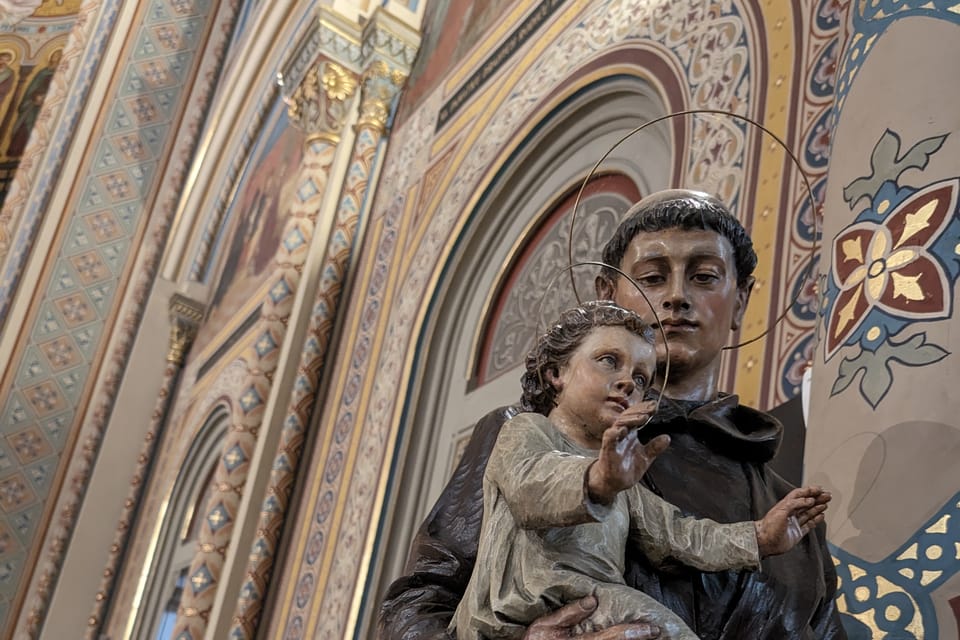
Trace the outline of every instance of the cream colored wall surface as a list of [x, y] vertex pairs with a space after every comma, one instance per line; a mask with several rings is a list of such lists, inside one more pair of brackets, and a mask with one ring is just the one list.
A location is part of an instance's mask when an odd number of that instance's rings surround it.
[[957, 510], [960, 506], [960, 427], [955, 382], [960, 374], [955, 298], [960, 267], [960, 149], [956, 103], [960, 96], [956, 82], [945, 82], [946, 62], [960, 59], [960, 16], [948, 6], [882, 2], [851, 5], [847, 48], [840, 67], [828, 186], [824, 206], [821, 290], [824, 296], [814, 368], [805, 476], [835, 493], [827, 521], [841, 579], [841, 600], [852, 637], [957, 638], [960, 555]]

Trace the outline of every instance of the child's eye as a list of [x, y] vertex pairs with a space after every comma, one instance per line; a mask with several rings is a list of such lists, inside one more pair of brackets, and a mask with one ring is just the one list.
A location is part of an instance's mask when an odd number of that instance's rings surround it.
[[616, 367], [618, 362], [616, 357], [610, 354], [604, 354], [599, 357], [598, 360], [601, 363], [611, 367]]
[[633, 377], [633, 380], [635, 384], [637, 389], [640, 390], [645, 388], [647, 383], [646, 376], [638, 374]]

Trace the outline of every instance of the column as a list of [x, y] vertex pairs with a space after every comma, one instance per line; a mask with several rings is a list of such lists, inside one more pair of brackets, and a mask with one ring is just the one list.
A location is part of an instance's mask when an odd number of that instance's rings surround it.
[[238, 508], [261, 425], [302, 271], [312, 242], [316, 221], [328, 182], [330, 171], [357, 84], [355, 75], [334, 62], [321, 58], [309, 69], [302, 82], [286, 100], [291, 123], [307, 132], [303, 159], [298, 174], [280, 188], [293, 188], [296, 196], [287, 216], [283, 237], [273, 261], [272, 284], [262, 301], [261, 316], [251, 334], [252, 338], [240, 358], [246, 369], [244, 380], [231, 396], [231, 421], [220, 461], [214, 473], [211, 497], [204, 511], [204, 521], [199, 534], [198, 551], [191, 564], [174, 631], [177, 640], [202, 639], [208, 622]]
[[351, 266], [353, 255], [352, 249], [360, 223], [365, 198], [371, 190], [371, 172], [378, 147], [384, 135], [391, 106], [406, 77], [404, 72], [376, 59], [363, 74], [359, 118], [355, 128], [356, 136], [330, 240], [325, 252], [320, 281], [310, 317], [308, 332], [301, 350], [296, 379], [286, 408], [280, 442], [275, 454], [266, 495], [260, 511], [256, 538], [251, 548], [240, 598], [236, 605], [230, 638], [254, 638], [270, 583], [276, 554], [302, 453], [306, 427], [311, 422], [323, 367], [344, 282]]
[[156, 447], [166, 423], [168, 412], [177, 387], [184, 362], [204, 314], [204, 307], [200, 303], [175, 293], [170, 299], [170, 335], [163, 380], [137, 462], [135, 473], [130, 482], [130, 490], [123, 507], [100, 586], [95, 596], [95, 603], [90, 615], [85, 636], [86, 640], [98, 639], [103, 617], [111, 597], [115, 579], [126, 552], [129, 533], [133, 529], [146, 482], [149, 476]]

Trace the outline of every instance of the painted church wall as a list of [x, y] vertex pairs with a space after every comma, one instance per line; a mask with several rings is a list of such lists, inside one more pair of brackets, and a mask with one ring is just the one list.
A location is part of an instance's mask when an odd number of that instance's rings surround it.
[[[43, 3], [40, 12], [71, 9], [71, 22], [63, 29], [52, 16], [36, 14], [15, 25], [15, 32], [31, 27], [64, 39], [61, 56], [1, 213], [12, 242], [4, 258], [2, 349], [7, 363], [2, 390], [4, 442], [23, 442], [15, 466], [6, 465], [2, 480], [18, 487], [2, 514], [12, 536], [5, 550], [4, 597], [0, 634], [69, 636], [86, 626], [129, 486], [163, 372], [169, 327], [165, 302], [151, 308], [148, 299], [191, 156], [208, 107], [211, 87], [197, 78], [215, 79], [222, 59], [201, 52], [224, 51], [231, 17], [215, 1], [146, 4], [105, 2]], [[98, 453], [111, 462], [95, 468]], [[136, 340], [141, 329], [154, 340]], [[122, 426], [106, 428], [117, 415]]]
[[834, 492], [834, 503], [828, 516], [851, 638], [957, 638], [960, 627], [960, 532], [956, 510], [960, 507], [960, 428], [955, 382], [960, 374], [955, 298], [960, 267], [960, 150], [955, 103], [960, 97], [956, 83], [944, 82], [944, 61], [960, 59], [960, 23], [954, 3], [881, 3], [851, 3], [832, 124], [833, 139], [826, 192], [820, 286], [823, 297], [815, 358], [806, 475]]
[[[833, 2], [809, 4], [795, 14], [789, 5], [740, 2], [650, 4], [626, 0], [606, 2], [519, 2], [510, 6], [506, 22], [484, 34], [470, 53], [416, 100], [405, 103], [391, 140], [357, 274], [352, 301], [343, 320], [343, 338], [316, 429], [317, 438], [283, 569], [283, 589], [276, 603], [268, 637], [348, 637], [368, 631], [377, 596], [366, 585], [377, 582], [378, 553], [404, 553], [397, 549], [383, 550], [386, 521], [397, 472], [392, 456], [403, 457], [410, 430], [426, 428], [411, 419], [425, 399], [418, 396], [424, 349], [431, 349], [431, 332], [440, 298], [458, 285], [446, 276], [468, 253], [475, 226], [493, 223], [475, 218], [487, 191], [497, 188], [498, 170], [514, 155], [543, 116], [576, 91], [611, 73], [637, 74], [655, 86], [670, 109], [716, 107], [755, 117], [784, 137], [792, 148], [802, 148], [821, 176], [825, 168], [812, 145], [823, 143], [816, 121], [830, 107], [830, 48], [840, 29]], [[808, 207], [804, 223], [803, 187], [783, 153], [746, 125], [703, 120], [682, 128], [688, 142], [674, 178], [686, 187], [705, 177], [701, 187], [720, 192], [746, 220], [761, 254], [761, 281], [742, 338], [763, 330], [802, 286], [803, 257], [810, 256], [812, 241], [802, 234], [813, 221]], [[798, 393], [794, 385], [777, 383], [795, 363], [799, 345], [812, 331], [813, 317], [799, 304], [789, 331], [740, 351], [727, 362], [725, 385], [741, 392], [747, 402], [767, 408]], [[540, 21], [519, 26], [537, 13]], [[828, 78], [813, 86], [815, 76]]]

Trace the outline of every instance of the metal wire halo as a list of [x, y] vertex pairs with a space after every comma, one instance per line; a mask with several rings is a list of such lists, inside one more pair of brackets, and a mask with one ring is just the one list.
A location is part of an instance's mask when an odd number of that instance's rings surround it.
[[[775, 140], [794, 163], [804, 183], [814, 221], [814, 239], [802, 282], [805, 283], [811, 279], [816, 254], [819, 244], [817, 240], [817, 209], [812, 187], [796, 156], [781, 138], [763, 125], [748, 117], [718, 109], [691, 109], [660, 116], [637, 127], [620, 138], [595, 164], [582, 183], [575, 200], [570, 225], [570, 232], [568, 242], [568, 260], [573, 264], [573, 246], [574, 230], [582, 194], [600, 166], [614, 150], [631, 137], [648, 127], [663, 121], [682, 116], [695, 115], [724, 115], [749, 124], [761, 130]], [[771, 325], [757, 336], [733, 345], [723, 347], [722, 350], [737, 349], [757, 341], [766, 336], [778, 323], [782, 321], [799, 299], [804, 286], [799, 286], [789, 303], [777, 317]], [[578, 304], [582, 304], [571, 269], [571, 285]], [[624, 272], [612, 265], [602, 265], [615, 270], [625, 276]], [[627, 276], [639, 291], [640, 285]], [[659, 326], [659, 317], [655, 316]], [[648, 305], [653, 305], [647, 300]]]
[[[541, 322], [543, 314], [544, 303], [548, 294], [562, 274], [568, 272], [572, 275], [574, 268], [585, 266], [597, 266], [602, 268], [609, 267], [628, 280], [637, 290], [650, 309], [662, 339], [665, 351], [665, 363], [662, 384], [656, 400], [654, 409], [643, 424], [632, 429], [639, 430], [648, 424], [659, 410], [662, 399], [665, 393], [668, 380], [670, 367], [669, 350], [666, 338], [666, 334], [660, 319], [653, 305], [638, 283], [630, 276], [617, 267], [613, 267], [598, 261], [580, 261], [559, 269], [548, 282], [540, 299], [537, 315], [537, 341], [543, 334]], [[578, 306], [583, 304], [577, 295], [574, 284], [574, 293], [577, 298]], [[541, 386], [543, 383], [542, 374], [538, 371]]]

